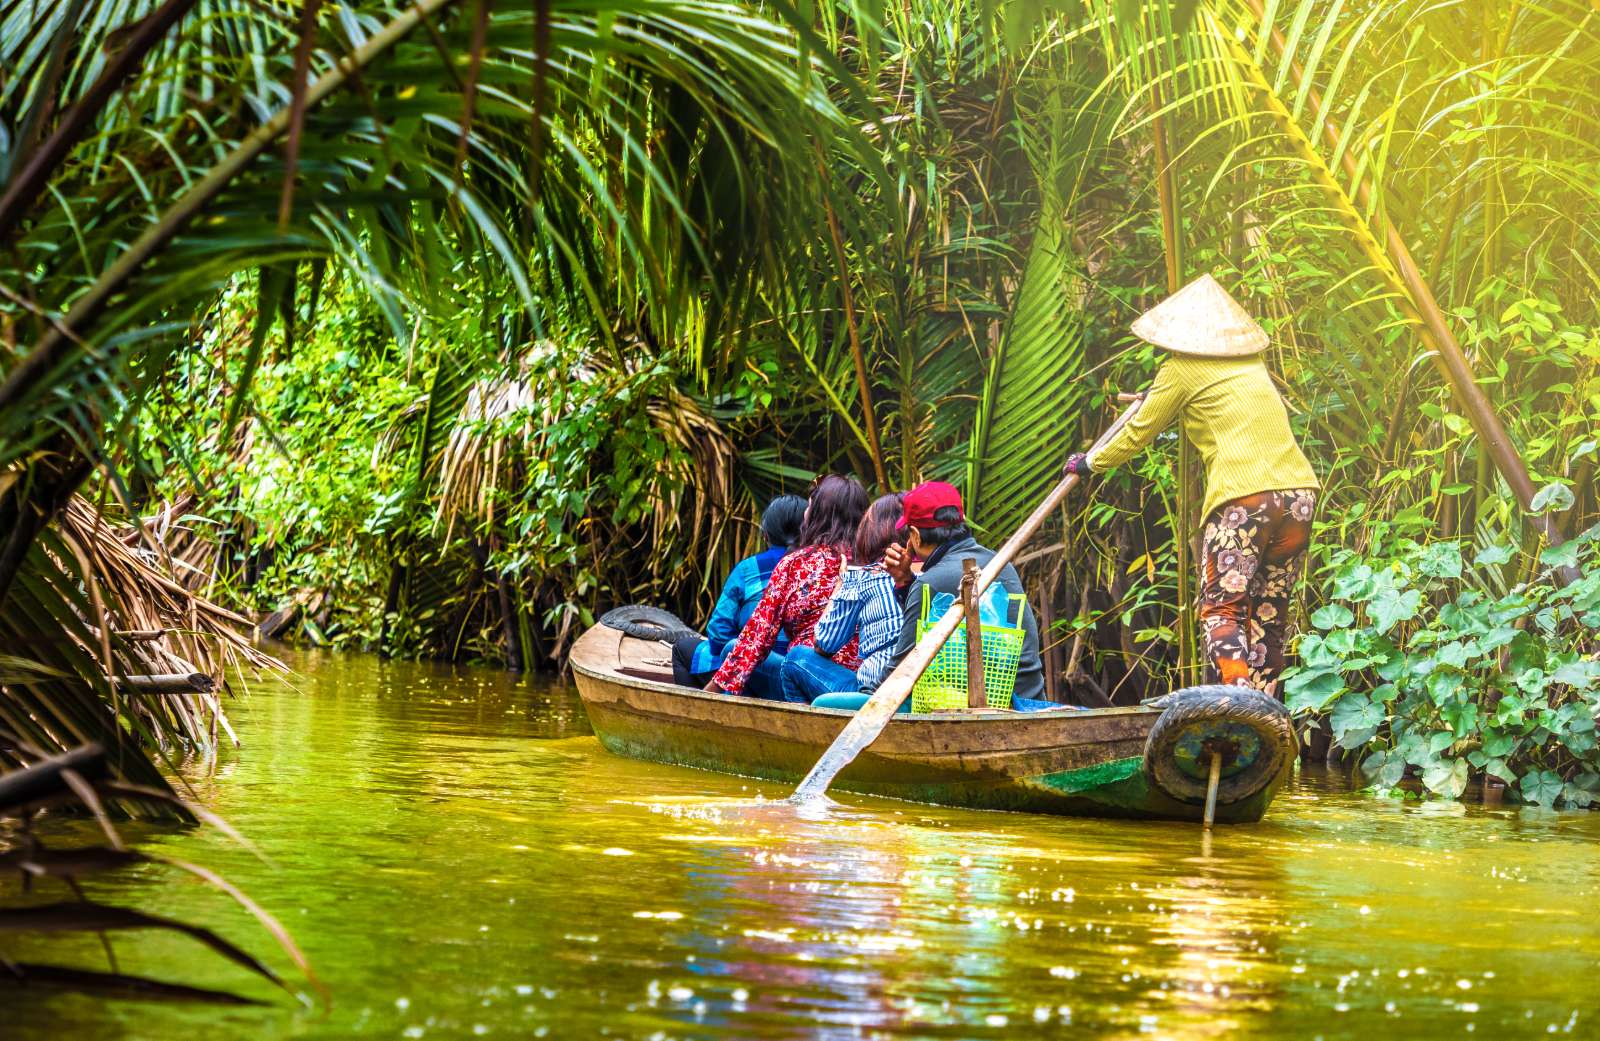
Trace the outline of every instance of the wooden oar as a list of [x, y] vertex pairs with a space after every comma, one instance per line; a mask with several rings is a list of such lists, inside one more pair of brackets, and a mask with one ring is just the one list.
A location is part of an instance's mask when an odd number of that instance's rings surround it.
[[[888, 676], [846, 726], [796, 789], [792, 801], [805, 802], [822, 796], [839, 773], [877, 739], [922, 674], [963, 619], [963, 605], [957, 599]], [[979, 573], [972, 596], [979, 598], [1079, 480], [1077, 474], [1065, 475]], [[1096, 441], [1094, 447], [1099, 449], [1118, 433], [1139, 409], [1140, 395]]]

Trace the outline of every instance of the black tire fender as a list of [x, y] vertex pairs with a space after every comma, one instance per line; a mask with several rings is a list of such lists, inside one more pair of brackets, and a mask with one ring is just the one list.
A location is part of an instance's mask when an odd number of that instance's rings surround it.
[[600, 624], [620, 631], [633, 638], [650, 641], [673, 642], [684, 635], [698, 635], [685, 623], [669, 611], [649, 605], [622, 605], [607, 612], [600, 618]]
[[1148, 734], [1144, 757], [1144, 772], [1151, 785], [1180, 802], [1202, 804], [1207, 794], [1211, 753], [1220, 753], [1223, 759], [1216, 802], [1223, 806], [1250, 798], [1272, 782], [1297, 750], [1289, 711], [1278, 700], [1253, 689], [1239, 686], [1207, 685], [1179, 690], [1154, 701], [1163, 711]]

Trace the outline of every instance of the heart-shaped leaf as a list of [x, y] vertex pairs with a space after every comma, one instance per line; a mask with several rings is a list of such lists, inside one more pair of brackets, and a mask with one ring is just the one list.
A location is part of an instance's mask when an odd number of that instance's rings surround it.
[[1396, 624], [1415, 618], [1421, 602], [1421, 591], [1413, 589], [1401, 591], [1389, 589], [1379, 593], [1370, 603], [1369, 610], [1373, 621], [1381, 633], [1388, 633]]
[[1330, 603], [1319, 609], [1311, 615], [1311, 621], [1313, 625], [1322, 630], [1330, 630], [1343, 629], [1351, 625], [1355, 617], [1353, 613], [1344, 605], [1336, 603]]
[[1424, 771], [1422, 780], [1428, 790], [1442, 797], [1451, 799], [1458, 798], [1465, 790], [1469, 775], [1469, 765], [1465, 759], [1443, 760]]
[[1486, 566], [1503, 564], [1511, 560], [1514, 554], [1513, 548], [1497, 544], [1492, 544], [1479, 550], [1474, 559], [1474, 566]]
[[1540, 489], [1534, 496], [1530, 503], [1529, 512], [1536, 516], [1549, 512], [1562, 512], [1571, 508], [1575, 501], [1574, 493], [1565, 483], [1553, 482]]
[[1522, 776], [1518, 785], [1519, 791], [1524, 801], [1548, 808], [1553, 806], [1556, 801], [1563, 793], [1564, 783], [1560, 775], [1553, 771], [1542, 769], [1535, 769]]

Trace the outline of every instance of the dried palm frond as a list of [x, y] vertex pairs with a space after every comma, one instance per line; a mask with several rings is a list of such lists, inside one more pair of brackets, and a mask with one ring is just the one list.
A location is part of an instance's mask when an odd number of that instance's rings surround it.
[[199, 593], [205, 591], [214, 579], [219, 557], [218, 542], [195, 528], [191, 514], [197, 503], [194, 493], [187, 493], [173, 500], [164, 502], [152, 513], [144, 517], [140, 526], [129, 525], [119, 530], [119, 540], [136, 552], [155, 552], [165, 569], [188, 590]]
[[[674, 451], [667, 458], [682, 461], [666, 468], [662, 478], [655, 483], [650, 536], [651, 544], [658, 547], [683, 546], [702, 556], [705, 562], [721, 560], [725, 550], [736, 552], [743, 547], [727, 545], [730, 524], [737, 516], [750, 514], [748, 492], [736, 490], [733, 471], [739, 454], [726, 432], [694, 399], [671, 387], [666, 394], [649, 402], [648, 413], [659, 435]], [[653, 577], [671, 594], [685, 577], [720, 570], [713, 568], [683, 568], [674, 566], [662, 574], [672, 558], [667, 554], [651, 555]]]
[[430, 395], [425, 393], [419, 395], [391, 417], [388, 424], [374, 442], [371, 459], [375, 468], [381, 461], [399, 454], [417, 434], [412, 425], [425, 418], [429, 407]]
[[[12, 608], [0, 615], [0, 651], [5, 651], [5, 668], [0, 671], [0, 725], [36, 748], [59, 750], [92, 740], [106, 746], [130, 781], [166, 786], [144, 752], [212, 751], [222, 731], [233, 737], [220, 699], [229, 670], [286, 671], [284, 664], [250, 644], [251, 621], [194, 593], [174, 573], [162, 544], [144, 525], [114, 524], [84, 499], [73, 496], [25, 561], [13, 593]], [[19, 764], [14, 750], [0, 746], [0, 763]]]
[[440, 494], [437, 518], [444, 526], [444, 537], [447, 542], [458, 518], [488, 527], [494, 523], [496, 492], [508, 486], [519, 453], [534, 437], [538, 401], [526, 358], [515, 374], [485, 378], [472, 384], [440, 460]]
[[80, 561], [88, 562], [91, 573], [84, 577], [98, 584], [108, 619], [116, 620], [119, 632], [162, 633], [159, 639], [147, 636], [132, 642], [119, 675], [173, 670], [156, 667], [188, 664], [221, 685], [229, 668], [286, 671], [282, 662], [254, 646], [246, 635], [254, 625], [249, 619], [191, 592], [166, 563], [173, 554], [162, 538], [174, 532], [174, 516], [181, 508], [173, 503], [158, 516], [159, 526], [113, 525], [82, 497], [73, 497], [57, 521], [58, 531]]

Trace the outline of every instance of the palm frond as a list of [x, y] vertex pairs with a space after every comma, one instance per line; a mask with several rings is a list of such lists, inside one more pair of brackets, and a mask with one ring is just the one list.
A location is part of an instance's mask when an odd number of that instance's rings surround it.
[[[1004, 340], [989, 361], [972, 438], [967, 481], [971, 515], [980, 529], [997, 535], [1014, 529], [1058, 480], [1061, 463], [1074, 446], [1073, 436], [1079, 425], [1077, 413], [1087, 394], [1078, 377], [1084, 356], [1084, 287], [1059, 220], [1046, 215], [1037, 230]], [[1039, 446], [1055, 446], [1053, 450], [1039, 451]]]

